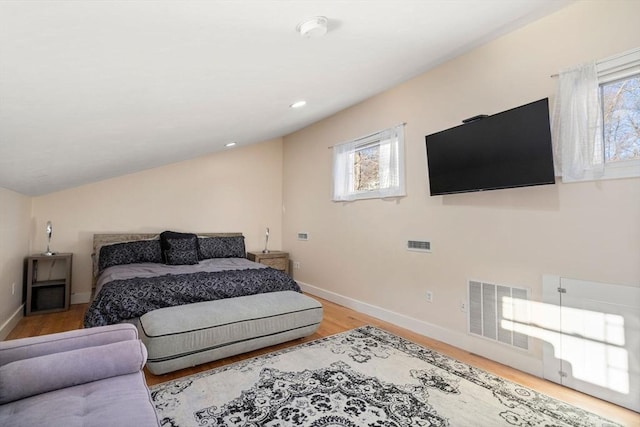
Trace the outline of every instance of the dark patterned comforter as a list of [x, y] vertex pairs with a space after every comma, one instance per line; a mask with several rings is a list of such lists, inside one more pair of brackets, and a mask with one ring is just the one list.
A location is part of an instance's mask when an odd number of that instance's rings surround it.
[[261, 268], [214, 272], [202, 272], [154, 277], [139, 277], [112, 281], [102, 287], [85, 314], [84, 327], [91, 327], [119, 323], [126, 320], [137, 318], [150, 311], [160, 308], [213, 300], [270, 292], [292, 290], [301, 292], [300, 287], [291, 277], [281, 271], [270, 268]]

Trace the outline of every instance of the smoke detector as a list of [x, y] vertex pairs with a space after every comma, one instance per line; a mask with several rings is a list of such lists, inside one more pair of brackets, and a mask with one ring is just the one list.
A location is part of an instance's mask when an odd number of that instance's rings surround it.
[[328, 19], [323, 16], [317, 16], [305, 20], [300, 23], [296, 26], [296, 31], [300, 33], [301, 36], [307, 38], [316, 37], [320, 37], [327, 33], [327, 29]]

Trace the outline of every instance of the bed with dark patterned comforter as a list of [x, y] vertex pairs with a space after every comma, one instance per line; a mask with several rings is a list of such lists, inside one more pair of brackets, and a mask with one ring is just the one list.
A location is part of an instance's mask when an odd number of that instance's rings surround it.
[[[106, 277], [114, 280], [99, 282], [97, 295], [85, 314], [84, 327], [91, 327], [117, 323], [137, 318], [148, 312], [159, 308], [255, 294], [259, 293], [292, 290], [300, 292], [300, 288], [292, 278], [283, 272], [240, 258], [218, 258], [200, 261], [196, 266], [169, 266], [151, 263], [114, 266], [106, 269], [101, 278]], [[173, 269], [172, 273], [166, 272]]]
[[[244, 238], [235, 232], [213, 237], [197, 237], [193, 235], [169, 232], [168, 247], [161, 245], [159, 236], [138, 235], [147, 239], [101, 245], [103, 240], [111, 241], [114, 236], [119, 239], [121, 235], [94, 235], [94, 251], [98, 254], [93, 265], [97, 280], [93, 299], [85, 314], [84, 327], [91, 327], [133, 321], [148, 312], [160, 308], [256, 294], [291, 290], [301, 292], [300, 287], [292, 278], [283, 272], [245, 259]], [[134, 235], [122, 235], [128, 238]]]

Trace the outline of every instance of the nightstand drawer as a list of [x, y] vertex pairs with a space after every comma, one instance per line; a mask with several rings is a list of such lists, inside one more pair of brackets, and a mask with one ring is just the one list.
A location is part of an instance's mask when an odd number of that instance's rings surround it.
[[260, 263], [289, 274], [289, 255], [287, 252], [279, 251], [270, 251], [266, 253], [255, 251], [247, 252], [247, 258], [252, 261]]
[[279, 270], [286, 271], [287, 269], [288, 259], [286, 258], [264, 258], [260, 260], [260, 263]]

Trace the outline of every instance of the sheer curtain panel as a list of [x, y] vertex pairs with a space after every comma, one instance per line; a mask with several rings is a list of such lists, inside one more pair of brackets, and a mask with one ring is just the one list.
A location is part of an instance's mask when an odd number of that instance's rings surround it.
[[557, 176], [561, 176], [563, 182], [568, 182], [582, 180], [587, 172], [596, 179], [604, 173], [602, 118], [600, 93], [598, 75], [595, 62], [591, 62], [559, 72], [557, 88], [557, 97], [554, 108], [552, 120], [552, 134], [554, 153], [554, 162]]

